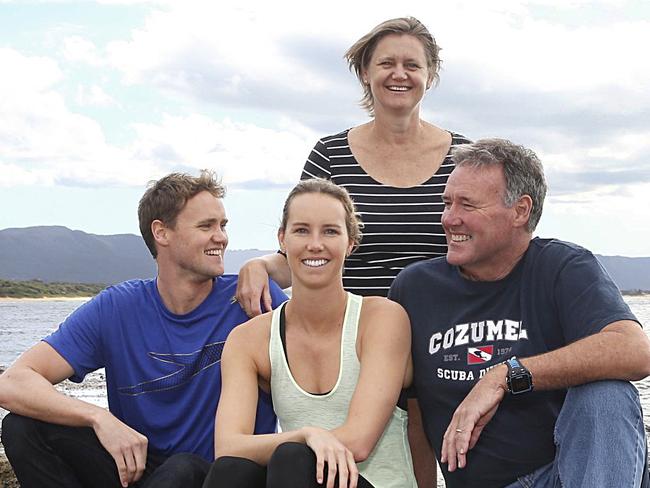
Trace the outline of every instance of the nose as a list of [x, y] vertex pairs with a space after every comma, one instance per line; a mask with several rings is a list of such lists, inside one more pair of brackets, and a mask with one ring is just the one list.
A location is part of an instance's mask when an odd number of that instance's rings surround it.
[[394, 68], [392, 75], [393, 78], [397, 80], [402, 80], [406, 79], [406, 70], [405, 70], [403, 65], [399, 63], [397, 63]]
[[217, 243], [222, 243], [227, 244], [228, 240], [228, 238], [227, 233], [225, 229], [221, 227], [218, 227], [212, 235], [212, 240]]
[[321, 238], [321, 236], [317, 233], [313, 233], [309, 240], [307, 244], [307, 249], [310, 251], [319, 251], [323, 249], [323, 244]]
[[452, 204], [447, 204], [444, 209], [441, 218], [441, 222], [444, 228], [449, 228], [461, 225], [462, 221], [457, 211], [457, 207]]

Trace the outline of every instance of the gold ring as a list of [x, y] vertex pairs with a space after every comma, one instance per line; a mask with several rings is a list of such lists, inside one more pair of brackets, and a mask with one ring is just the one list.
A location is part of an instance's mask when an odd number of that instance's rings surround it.
[[455, 432], [459, 434], [464, 432], [462, 431], [464, 430], [456, 428], [455, 431]]

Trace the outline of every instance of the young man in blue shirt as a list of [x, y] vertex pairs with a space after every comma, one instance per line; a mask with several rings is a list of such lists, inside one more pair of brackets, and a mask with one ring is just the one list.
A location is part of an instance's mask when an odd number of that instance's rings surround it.
[[[22, 487], [112, 487], [117, 486], [200, 487], [214, 454], [214, 416], [220, 392], [220, 357], [228, 332], [248, 318], [234, 298], [238, 277], [224, 275], [224, 253], [228, 243], [226, 215], [222, 200], [226, 191], [211, 172], [204, 171], [197, 177], [174, 173], [152, 183], [140, 201], [138, 212], [141, 233], [158, 266], [157, 278], [149, 280], [134, 280], [111, 286], [73, 312], [56, 331], [26, 352], [0, 378], [0, 405], [11, 412], [3, 421], [2, 438], [6, 453]], [[80, 383], [87, 373], [105, 367], [109, 410], [63, 395], [52, 386], [66, 378]], [[269, 396], [259, 399], [256, 433], [274, 432], [275, 418]], [[274, 306], [287, 299], [279, 288], [271, 283]]]

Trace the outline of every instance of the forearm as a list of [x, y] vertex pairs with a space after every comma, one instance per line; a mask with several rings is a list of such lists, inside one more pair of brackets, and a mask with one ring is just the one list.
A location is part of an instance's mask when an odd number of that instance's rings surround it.
[[305, 429], [280, 433], [264, 434], [229, 434], [218, 437], [215, 441], [215, 458], [226, 456], [234, 456], [248, 459], [264, 466], [267, 465], [270, 458], [277, 447], [286, 442], [305, 442]]
[[94, 426], [99, 416], [109, 414], [106, 410], [86, 402], [67, 396], [60, 392], [45, 378], [29, 368], [22, 367], [8, 369], [0, 378], [0, 405], [7, 410], [17, 414], [56, 424], [72, 426]]
[[291, 274], [286, 257], [279, 253], [275, 253], [271, 254], [265, 255], [258, 258], [263, 264], [270, 278], [276, 282], [280, 287], [284, 289], [291, 286]]
[[633, 381], [642, 379], [650, 373], [650, 345], [645, 334], [638, 324], [631, 322], [617, 322], [608, 326], [600, 332], [553, 351], [527, 358], [521, 358], [521, 362], [531, 371], [535, 389], [542, 390], [560, 389], [600, 380], [613, 379]]

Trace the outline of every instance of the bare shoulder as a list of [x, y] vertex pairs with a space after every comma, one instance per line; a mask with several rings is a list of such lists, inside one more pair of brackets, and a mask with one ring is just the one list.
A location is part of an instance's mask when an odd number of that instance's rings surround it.
[[258, 316], [233, 329], [229, 336], [224, 351], [224, 361], [228, 364], [237, 364], [241, 366], [249, 365], [255, 371], [261, 383], [262, 388], [268, 390], [266, 384], [270, 375], [270, 370], [269, 345], [272, 311]]
[[373, 335], [377, 334], [383, 336], [388, 335], [401, 334], [406, 332], [410, 332], [410, 324], [408, 316], [404, 308], [399, 304], [393, 301], [383, 297], [364, 297], [362, 307], [360, 321], [360, 332], [365, 335], [368, 329]]
[[272, 312], [268, 312], [255, 317], [234, 328], [230, 333], [227, 340], [230, 348], [237, 348], [244, 351], [254, 351], [259, 350], [259, 347], [265, 344], [268, 345], [270, 334], [271, 316]]
[[366, 314], [371, 317], [385, 313], [394, 314], [397, 316], [402, 315], [407, 316], [404, 308], [398, 303], [387, 298], [375, 296], [363, 297], [362, 314]]

